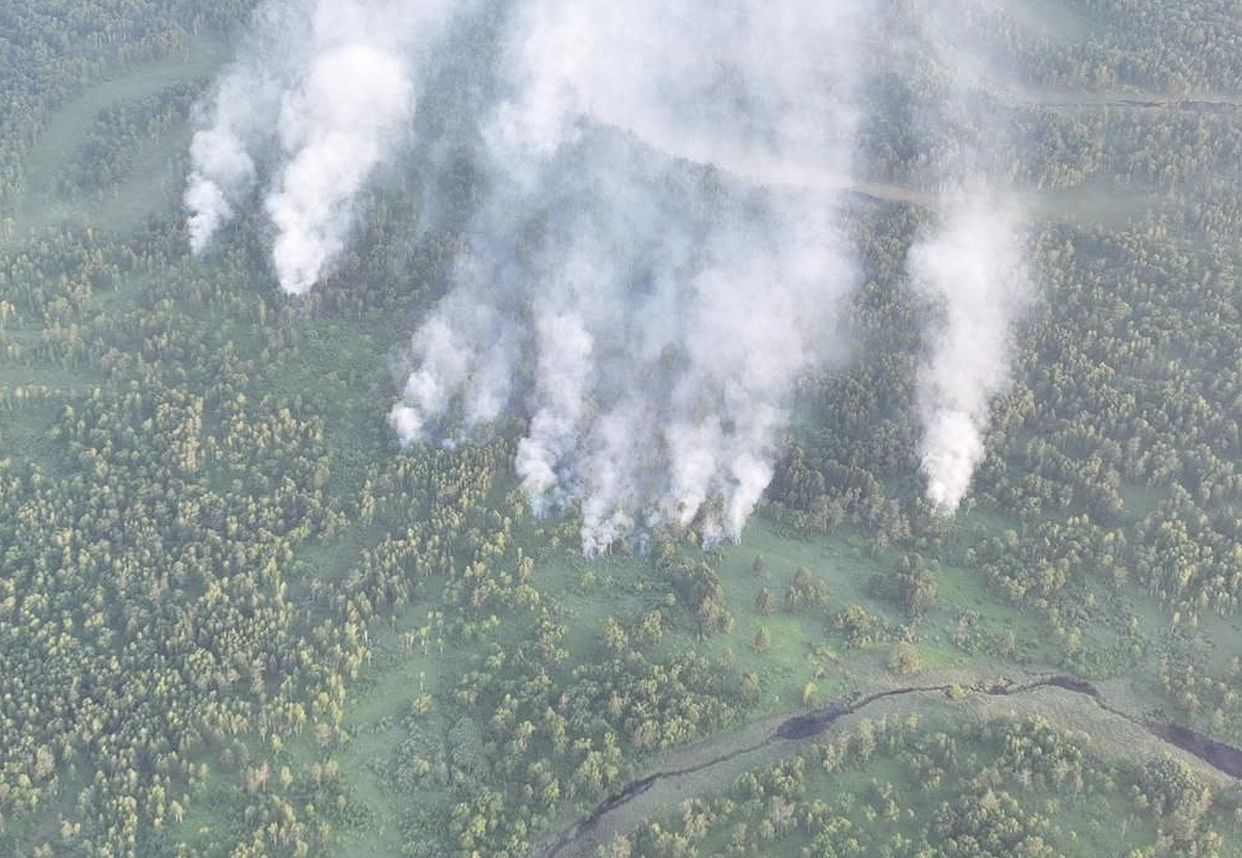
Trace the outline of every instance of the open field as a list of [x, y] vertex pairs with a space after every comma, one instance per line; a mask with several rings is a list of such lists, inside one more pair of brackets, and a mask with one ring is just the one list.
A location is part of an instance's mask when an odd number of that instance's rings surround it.
[[97, 117], [107, 108], [138, 101], [179, 84], [207, 81], [227, 58], [227, 46], [212, 38], [201, 38], [191, 42], [184, 52], [139, 67], [119, 69], [59, 107], [43, 128], [24, 168], [24, 192], [15, 198], [10, 212], [5, 212], [9, 225], [9, 234], [0, 235], [0, 251], [21, 238], [61, 224], [124, 233], [142, 224], [148, 216], [167, 211], [180, 194], [183, 178], [180, 166], [190, 134], [185, 126], [143, 143], [133, 157], [143, 168], [120, 185], [92, 195], [67, 197], [57, 186], [59, 175], [75, 161]]

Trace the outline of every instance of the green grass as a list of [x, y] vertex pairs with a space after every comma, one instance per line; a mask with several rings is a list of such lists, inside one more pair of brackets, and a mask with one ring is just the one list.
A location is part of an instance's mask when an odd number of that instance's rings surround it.
[[[760, 677], [763, 694], [761, 710], [784, 711], [801, 706], [801, 690], [811, 680], [819, 687], [819, 700], [825, 700], [851, 685], [850, 675], [862, 668], [875, 669], [874, 660], [847, 650], [841, 640], [830, 629], [832, 615], [850, 604], [862, 604], [869, 613], [896, 621], [892, 608], [866, 595], [867, 578], [884, 570], [882, 563], [869, 557], [861, 536], [846, 532], [839, 536], [804, 538], [783, 533], [780, 525], [758, 516], [747, 526], [740, 544], [725, 549], [720, 573], [737, 626], [732, 637], [712, 641], [716, 649], [731, 649], [740, 670], [754, 672]], [[793, 615], [784, 610], [784, 597], [798, 568], [804, 567], [828, 584], [828, 606]], [[777, 612], [765, 618], [756, 611], [755, 598], [765, 586], [777, 601]], [[756, 653], [752, 644], [761, 625], [769, 629], [772, 647], [765, 653]], [[755, 574], [754, 561], [761, 555], [765, 568], [763, 574]]]
[[[747, 526], [740, 544], [725, 549], [721, 575], [730, 588], [739, 587], [739, 596], [748, 595], [752, 601], [761, 586], [766, 586], [782, 598], [798, 567], [805, 567], [828, 582], [831, 604], [839, 606], [860, 602], [870, 611], [885, 612], [887, 606], [870, 598], [865, 588], [871, 575], [887, 571], [892, 564], [870, 556], [867, 538], [846, 528], [830, 537], [804, 537], [784, 532], [781, 526], [764, 517], [757, 517]], [[767, 583], [754, 575], [753, 566], [756, 556], [762, 556], [771, 580]]]
[[20, 407], [0, 409], [0, 460], [8, 459], [17, 464], [35, 464], [48, 473], [61, 473], [66, 466], [63, 449], [59, 443], [48, 436], [48, 430], [57, 423], [66, 401], [53, 398], [28, 403]]
[[[339, 761], [341, 774], [349, 785], [351, 797], [368, 808], [373, 824], [342, 832], [336, 853], [344, 858], [380, 858], [402, 856], [403, 838], [398, 824], [414, 809], [446, 811], [447, 793], [419, 791], [413, 794], [399, 793], [389, 788], [375, 768], [390, 760], [396, 745], [407, 736], [401, 722], [412, 701], [424, 690], [428, 692], [442, 688], [466, 665], [449, 655], [441, 655], [434, 647], [428, 655], [405, 653], [397, 659], [388, 659], [394, 654], [389, 641], [380, 648], [380, 656], [386, 663], [351, 700], [346, 715], [354, 736], [348, 745], [333, 756]], [[444, 708], [447, 702], [438, 694], [433, 710], [421, 718], [417, 729], [428, 744], [439, 745], [448, 726]]]
[[1127, 485], [1122, 488], [1121, 494], [1125, 507], [1125, 520], [1129, 523], [1139, 523], [1147, 516], [1155, 512], [1160, 503], [1167, 498], [1169, 493], [1166, 489], [1154, 488], [1143, 485]]
[[972, 623], [971, 632], [995, 637], [1010, 632], [1014, 635], [1017, 656], [1023, 661], [1037, 663], [1052, 663], [1056, 658], [1056, 651], [1051, 642], [1051, 633], [1045, 622], [1036, 616], [1019, 610], [994, 597], [988, 592], [981, 572], [953, 566], [942, 566], [939, 570], [939, 605], [928, 617], [938, 627], [938, 640], [949, 641], [957, 632], [957, 620], [964, 614], [978, 614]]
[[51, 116], [24, 163], [24, 190], [14, 201], [15, 239], [56, 224], [67, 223], [121, 232], [137, 227], [145, 217], [173, 199], [183, 178], [172, 169], [188, 138], [188, 131], [183, 129], [163, 135], [162, 139], [143, 146], [138, 154], [142, 165], [134, 177], [111, 192], [92, 198], [66, 199], [54, 191], [56, 176], [76, 155], [98, 114], [115, 103], [147, 97], [175, 84], [204, 78], [220, 67], [226, 56], [226, 46], [215, 39], [200, 37], [189, 42], [184, 51], [158, 61], [117, 71], [64, 103]]
[[167, 826], [168, 834], [174, 843], [184, 843], [202, 847], [214, 842], [220, 842], [228, 832], [232, 822], [228, 809], [235, 791], [235, 785], [220, 774], [211, 775], [207, 783], [199, 787], [188, 804], [181, 822], [170, 820]]

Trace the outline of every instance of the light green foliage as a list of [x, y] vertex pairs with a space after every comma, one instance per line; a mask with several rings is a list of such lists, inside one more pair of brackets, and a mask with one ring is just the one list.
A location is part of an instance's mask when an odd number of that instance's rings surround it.
[[900, 676], [904, 676], [920, 672], [923, 668], [923, 664], [916, 648], [908, 643], [903, 642], [896, 645], [890, 653], [888, 664], [889, 669], [894, 673]]
[[1141, 769], [1137, 793], [1141, 806], [1154, 810], [1167, 824], [1174, 837], [1181, 842], [1193, 840], [1198, 832], [1200, 824], [1212, 803], [1212, 791], [1185, 763], [1167, 756], [1148, 763]]

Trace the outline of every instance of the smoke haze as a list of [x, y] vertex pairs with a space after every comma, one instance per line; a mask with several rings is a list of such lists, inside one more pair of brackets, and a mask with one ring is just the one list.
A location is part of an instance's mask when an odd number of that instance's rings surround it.
[[[1004, 77], [1004, 72], [971, 51], [949, 47], [971, 42], [955, 23], [958, 7], [933, 0], [928, 4], [926, 24], [933, 55], [946, 73], [946, 94], [927, 130], [955, 141], [931, 168], [944, 190], [932, 204], [934, 225], [918, 237], [906, 261], [913, 288], [932, 303], [939, 315], [930, 328], [930, 352], [918, 370], [917, 401], [921, 422], [920, 461], [927, 480], [926, 495], [938, 513], [954, 513], [969, 492], [974, 473], [984, 458], [992, 401], [1006, 390], [1010, 379], [1013, 327], [1031, 300], [1032, 280], [1027, 261], [1025, 232], [1030, 215], [1014, 194], [1005, 195], [994, 190], [1013, 166], [999, 156], [1011, 131], [1003, 109], [989, 95], [990, 82]], [[983, 136], [970, 135], [965, 128], [983, 128]]]
[[[514, 464], [535, 513], [579, 512], [584, 551], [596, 554], [621, 541], [637, 548], [654, 527], [695, 527], [707, 542], [736, 538], [770, 482], [799, 379], [849, 355], [842, 319], [860, 273], [844, 228], [847, 190], [938, 206], [940, 225], [920, 239], [908, 262], [912, 281], [945, 312], [932, 353], [919, 375], [929, 496], [944, 510], [957, 508], [982, 453], [989, 399], [1003, 389], [1020, 259], [1017, 218], [999, 221], [987, 194], [939, 203], [932, 194], [854, 182], [866, 75], [880, 72], [884, 1], [632, 0], [622, 5], [574, 0], [523, 0], [489, 16], [499, 47], [476, 62], [484, 106], [472, 105], [473, 159], [483, 178], [446, 295], [417, 328], [406, 351], [406, 381], [389, 419], [402, 443], [458, 443], [500, 417], [517, 416], [525, 426]], [[283, 291], [302, 295], [328, 272], [347, 244], [360, 194], [383, 165], [397, 162], [411, 148], [415, 113], [452, 21], [470, 17], [463, 1], [404, 3], [394, 0], [283, 0], [260, 7], [249, 42], [215, 88], [192, 146], [192, 172], [185, 196], [191, 247], [202, 254], [240, 208], [258, 203], [272, 224], [272, 265]]]

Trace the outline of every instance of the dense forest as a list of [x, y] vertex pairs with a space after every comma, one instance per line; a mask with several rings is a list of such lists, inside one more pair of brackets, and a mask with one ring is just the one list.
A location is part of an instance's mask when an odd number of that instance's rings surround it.
[[[1155, 737], [1117, 747], [1113, 710], [1242, 746], [1242, 8], [1233, 0], [968, 2], [959, 21], [1013, 71], [987, 83], [988, 109], [963, 118], [954, 136], [911, 135], [922, 101], [946, 90], [953, 72], [925, 59], [880, 78], [846, 215], [865, 273], [847, 320], [858, 348], [846, 366], [805, 377], [770, 489], [740, 543], [705, 546], [696, 528], [657, 527], [647, 546], [621, 545], [597, 560], [582, 556], [575, 517], [536, 517], [512, 470], [521, 416], [494, 423], [466, 445], [400, 445], [387, 426], [401, 344], [445, 287], [479, 180], [453, 111], [463, 93], [436, 92], [419, 112], [450, 166], [434, 178], [389, 176], [369, 189], [348, 253], [313, 295], [286, 296], [273, 287], [261, 219], [243, 212], [210, 259], [190, 255], [180, 203], [191, 117], [255, 5], [251, 0], [12, 0], [0, 5], [0, 727], [0, 854], [41, 858], [274, 858], [284, 856], [515, 858], [543, 853], [562, 831], [671, 758], [696, 760], [751, 729], [861, 693], [919, 684], [960, 686], [1056, 673], [1090, 678], [1106, 703], [1052, 692], [1011, 713], [958, 693], [850, 722], [637, 820], [589, 853], [604, 858], [744, 856], [931, 858], [1242, 856], [1242, 795], [1233, 779]], [[964, 508], [947, 518], [925, 500], [919, 472], [916, 385], [926, 304], [902, 263], [930, 216], [917, 195], [1002, 113], [1010, 130], [988, 155], [1035, 204], [1040, 297], [1016, 336], [1014, 380], [995, 406], [985, 458]], [[927, 37], [909, 1], [891, 0], [887, 25], [903, 44]], [[682, 163], [688, 181], [718, 181], [714, 167]], [[880, 198], [861, 183], [903, 188], [907, 199]]]

